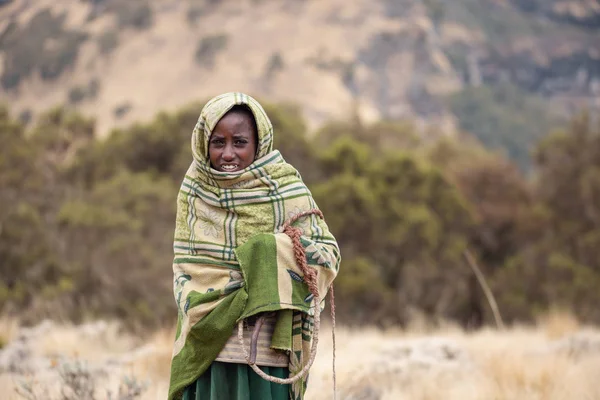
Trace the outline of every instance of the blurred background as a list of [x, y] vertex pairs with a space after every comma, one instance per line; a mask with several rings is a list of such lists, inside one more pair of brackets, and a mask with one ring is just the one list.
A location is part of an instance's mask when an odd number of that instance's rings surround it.
[[[0, 319], [0, 372], [11, 379], [40, 371], [8, 353], [11, 346], [41, 326], [44, 337], [57, 332], [86, 343], [79, 325], [104, 339], [87, 347], [112, 349], [115, 354], [163, 342], [163, 354], [142, 365], [162, 365], [144, 373], [163, 384], [145, 391], [163, 399], [176, 312], [172, 294], [172, 246], [176, 196], [183, 174], [191, 162], [190, 135], [205, 100], [226, 91], [243, 91], [261, 100], [275, 127], [276, 148], [301, 172], [341, 246], [344, 261], [336, 285], [337, 319], [349, 344], [357, 331], [381, 341], [411, 332], [454, 332], [460, 343], [492, 334], [496, 343], [546, 343], [600, 323], [600, 4], [596, 0], [213, 0], [0, 0]], [[572, 350], [555, 370], [515, 380], [535, 392], [493, 379], [506, 376], [500, 367], [491, 372], [489, 391], [462, 392], [455, 398], [576, 398], [538, 391], [567, 372], [582, 376]], [[36, 353], [24, 338], [23, 346], [40, 364], [57, 366], [56, 357], [86, 352], [53, 344]], [[473, 268], [483, 273], [508, 332], [488, 333], [498, 323]], [[443, 398], [360, 387], [361, 398]], [[592, 398], [600, 398], [600, 386], [591, 380], [564, 383]], [[534, 329], [541, 324], [548, 327], [549, 336]], [[533, 336], [518, 336], [525, 325]], [[600, 351], [600, 341], [584, 344]], [[115, 347], [111, 334], [125, 342]], [[506, 347], [496, 347], [499, 360]]]

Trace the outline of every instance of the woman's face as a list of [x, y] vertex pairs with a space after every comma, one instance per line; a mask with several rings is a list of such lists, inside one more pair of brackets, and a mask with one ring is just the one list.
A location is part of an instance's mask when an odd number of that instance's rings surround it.
[[212, 168], [224, 172], [233, 172], [242, 170], [249, 166], [254, 161], [257, 147], [257, 136], [253, 119], [248, 113], [241, 111], [235, 110], [227, 113], [219, 121], [215, 127], [209, 141], [208, 151]]

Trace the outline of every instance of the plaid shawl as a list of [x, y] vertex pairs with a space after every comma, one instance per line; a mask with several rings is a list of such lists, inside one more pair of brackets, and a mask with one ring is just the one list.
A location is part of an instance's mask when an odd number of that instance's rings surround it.
[[[262, 107], [251, 97], [238, 93], [228, 93], [212, 99], [203, 109], [192, 135], [193, 161], [187, 172], [178, 195], [173, 264], [175, 298], [178, 309], [178, 321], [172, 361], [169, 399], [180, 398], [183, 389], [204, 373], [222, 349], [238, 321], [264, 311], [279, 311], [271, 347], [289, 352], [291, 374], [299, 371], [308, 360], [312, 331], [311, 295], [295, 262], [291, 239], [279, 231], [285, 221], [298, 213], [317, 207], [308, 189], [295, 169], [284, 161], [279, 152], [272, 150], [273, 128]], [[208, 142], [213, 129], [222, 116], [236, 104], [246, 104], [255, 116], [258, 132], [257, 156], [253, 164], [241, 171], [232, 173], [220, 172], [211, 168], [208, 156]], [[299, 220], [294, 224], [303, 230], [302, 243], [305, 248], [308, 265], [318, 269], [318, 283], [320, 295], [323, 299], [339, 268], [340, 256], [337, 244], [324, 221], [313, 215]], [[290, 397], [295, 400], [303, 398], [307, 380], [301, 380], [290, 386]]]

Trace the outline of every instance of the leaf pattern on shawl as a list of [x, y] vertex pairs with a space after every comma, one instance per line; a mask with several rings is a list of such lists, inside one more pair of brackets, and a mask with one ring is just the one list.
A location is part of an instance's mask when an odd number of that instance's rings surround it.
[[304, 282], [304, 279], [299, 274], [295, 272], [290, 269], [287, 270], [292, 279], [299, 282]]
[[223, 229], [222, 226], [222, 221], [220, 221], [218, 215], [212, 210], [201, 211], [198, 212], [198, 218], [201, 222], [200, 223], [201, 228], [204, 230], [204, 234], [210, 236], [217, 238], [220, 234]]
[[308, 240], [304, 238], [301, 238], [302, 245], [304, 246], [307, 260], [307, 263], [313, 265], [317, 264], [325, 267], [331, 269], [336, 261], [336, 257], [328, 251], [328, 249], [324, 246], [320, 246], [316, 245], [313, 241]]
[[183, 273], [184, 272], [180, 272], [174, 275], [174, 291], [176, 302], [178, 309], [181, 309], [180, 304], [183, 291], [185, 284], [191, 280], [191, 275]]
[[187, 313], [189, 309], [191, 301], [190, 297], [187, 297], [184, 307], [184, 312], [187, 316]]
[[[297, 220], [294, 224], [294, 225], [302, 230], [302, 234], [304, 234], [309, 227], [309, 220], [308, 222], [309, 217], [305, 216]], [[291, 219], [304, 212], [308, 210], [301, 209], [300, 207], [296, 206], [293, 210], [288, 212], [288, 218]]]

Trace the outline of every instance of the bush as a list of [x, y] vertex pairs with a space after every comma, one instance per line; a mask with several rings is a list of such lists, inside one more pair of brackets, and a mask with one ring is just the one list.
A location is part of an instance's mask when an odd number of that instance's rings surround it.
[[99, 89], [99, 84], [97, 79], [92, 79], [87, 85], [83, 86], [79, 85], [74, 87], [70, 89], [68, 95], [68, 99], [69, 103], [75, 105], [87, 99], [92, 99], [96, 97]]
[[530, 153], [536, 142], [558, 125], [560, 127], [560, 119], [549, 111], [549, 107], [541, 100], [525, 93], [512, 85], [501, 85], [493, 87], [485, 86], [468, 88], [451, 96], [449, 100], [449, 104], [452, 111], [457, 117], [461, 129], [474, 135], [488, 148], [501, 150], [524, 170], [528, 170], [531, 165]]
[[284, 63], [283, 58], [280, 52], [274, 52], [270, 57], [267, 63], [265, 71], [265, 76], [269, 79], [273, 77], [277, 72], [281, 71], [284, 67]]
[[211, 68], [214, 66], [214, 62], [217, 55], [226, 48], [229, 37], [225, 34], [219, 34], [215, 35], [212, 35], [202, 38], [198, 43], [195, 55], [195, 59], [198, 64]]
[[18, 118], [23, 124], [28, 124], [31, 122], [32, 118], [32, 111], [29, 109], [24, 109], [26, 110], [21, 111]]
[[80, 86], [76, 86], [69, 90], [68, 97], [69, 103], [73, 104], [77, 104], [81, 102], [86, 96], [85, 88], [84, 88]]
[[68, 67], [73, 65], [77, 58], [81, 44], [87, 39], [87, 35], [83, 32], [72, 30], [66, 30], [64, 24], [66, 15], [54, 16], [49, 9], [44, 9], [34, 16], [27, 26], [21, 28], [15, 23], [11, 23], [0, 39], [0, 45], [3, 49], [5, 54], [3, 71], [0, 80], [4, 88], [8, 90], [17, 87], [23, 79], [27, 78], [34, 72], [39, 72], [43, 79], [51, 80], [61, 75]]
[[154, 18], [153, 10], [147, 0], [134, 0], [125, 2], [121, 1], [113, 2], [109, 10], [116, 14], [118, 27], [123, 29], [131, 27], [135, 29], [141, 30], [150, 28], [152, 26]]
[[[377, 157], [367, 145], [346, 137], [338, 140], [321, 155], [321, 168], [328, 173], [328, 178], [314, 187], [313, 192], [340, 244], [345, 262], [357, 269], [351, 274], [378, 276], [377, 281], [369, 281], [370, 286], [379, 287], [380, 297], [373, 294], [370, 301], [381, 304], [381, 308], [365, 315], [362, 323], [408, 323], [406, 310], [419, 307], [430, 317], [456, 318], [466, 311], [458, 307], [468, 293], [463, 285], [465, 272], [461, 255], [467, 243], [467, 233], [470, 226], [470, 213], [466, 202], [439, 170], [421, 158], [404, 152], [390, 151]], [[349, 278], [340, 280], [341, 295], [353, 293], [366, 300], [368, 294]], [[439, 290], [443, 287], [456, 300], [451, 303], [439, 296]], [[341, 314], [342, 318], [353, 319], [352, 315]], [[350, 303], [354, 299], [344, 299]]]
[[481, 30], [491, 43], [501, 45], [530, 36], [557, 34], [565, 28], [545, 18], [541, 18], [536, 14], [523, 13], [516, 9], [510, 4], [499, 3], [494, 1], [470, 0], [458, 0], [453, 2], [443, 2], [443, 8], [444, 20], [454, 21], [473, 29]]
[[130, 103], [124, 103], [117, 106], [113, 109], [113, 113], [116, 118], [119, 119], [123, 118], [127, 113], [131, 110], [132, 106]]
[[100, 35], [97, 40], [98, 45], [100, 53], [104, 55], [110, 54], [118, 45], [118, 41], [119, 37], [117, 32], [111, 30], [107, 30]]
[[[101, 395], [98, 388], [99, 384], [98, 373], [89, 368], [86, 363], [79, 361], [58, 360], [55, 367], [59, 374], [60, 379], [59, 383], [60, 395], [56, 400], [70, 400], [87, 399], [91, 400], [100, 399], [133, 400], [138, 399], [146, 391], [148, 384], [138, 380], [134, 377], [122, 376], [118, 391], [107, 390]], [[44, 387], [40, 387], [39, 383], [34, 380], [34, 377], [29, 379], [19, 381], [16, 389], [17, 393], [28, 400], [34, 400], [49, 399], [49, 393], [54, 392], [54, 382]]]

